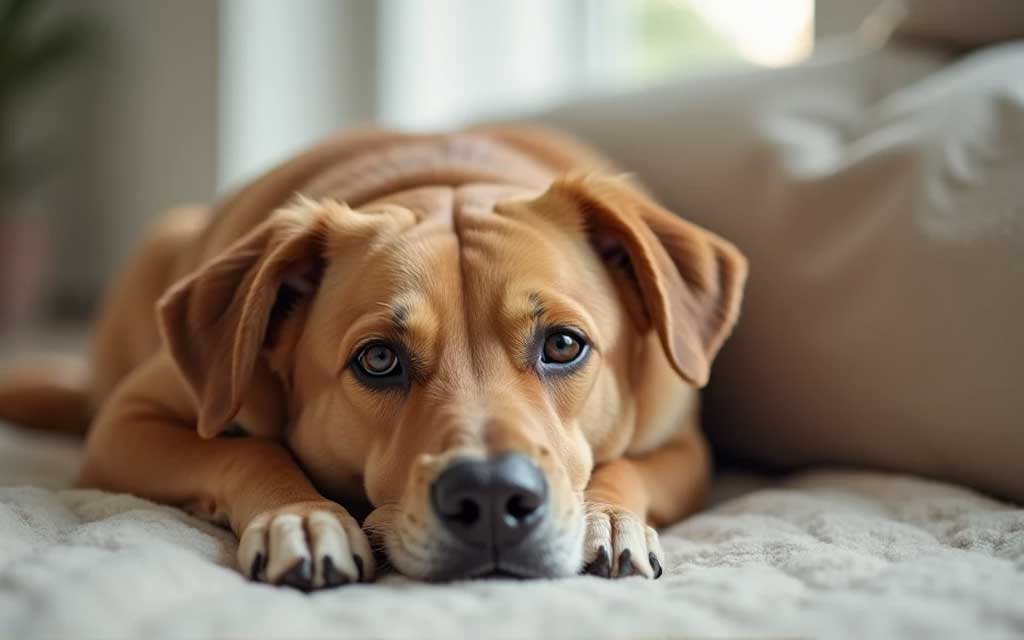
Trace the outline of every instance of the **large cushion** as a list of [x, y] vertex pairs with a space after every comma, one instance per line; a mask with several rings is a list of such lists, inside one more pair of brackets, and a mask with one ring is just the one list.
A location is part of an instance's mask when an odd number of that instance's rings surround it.
[[1008, 43], [948, 64], [924, 51], [837, 49], [821, 52], [810, 63], [781, 71], [748, 71], [714, 78], [686, 80], [646, 92], [574, 105], [544, 116], [542, 120], [577, 132], [634, 172], [674, 211], [733, 240], [750, 258], [751, 274], [740, 324], [713, 369], [704, 420], [719, 452], [781, 468], [828, 462], [898, 469], [962, 482], [1024, 502], [1024, 43]]
[[906, 18], [897, 30], [897, 35], [917, 38], [956, 48], [971, 48], [1010, 39], [1024, 37], [1024, 3], [1018, 0], [903, 0], [907, 13]]

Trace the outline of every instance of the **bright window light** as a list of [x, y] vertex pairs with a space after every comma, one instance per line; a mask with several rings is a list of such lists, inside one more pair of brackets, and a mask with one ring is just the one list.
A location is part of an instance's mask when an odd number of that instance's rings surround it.
[[744, 59], [757, 64], [774, 67], [794, 63], [804, 58], [810, 53], [813, 43], [814, 0], [773, 0], [769, 2], [762, 0], [674, 0], [678, 4], [688, 5], [707, 21], [708, 25], [733, 44], [737, 51]]

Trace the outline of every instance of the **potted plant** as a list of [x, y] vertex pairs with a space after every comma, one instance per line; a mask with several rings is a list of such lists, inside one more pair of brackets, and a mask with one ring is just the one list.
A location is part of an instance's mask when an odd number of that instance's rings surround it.
[[39, 210], [45, 208], [32, 203], [59, 165], [60, 140], [36, 134], [24, 121], [32, 107], [32, 99], [43, 89], [83, 51], [89, 38], [89, 31], [82, 20], [54, 10], [56, 4], [51, 0], [0, 0], [0, 335], [24, 328], [33, 320], [42, 303], [51, 244], [47, 220]]

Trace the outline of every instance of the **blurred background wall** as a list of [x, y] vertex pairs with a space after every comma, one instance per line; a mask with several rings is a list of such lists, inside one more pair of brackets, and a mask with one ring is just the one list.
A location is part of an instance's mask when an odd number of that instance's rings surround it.
[[209, 200], [218, 187], [219, 113], [220, 7], [206, 0], [64, 0], [60, 2], [8, 0], [0, 3], [5, 18], [16, 9], [25, 13], [3, 47], [8, 62], [42, 47], [71, 20], [84, 28], [88, 35], [69, 57], [33, 86], [5, 101], [15, 106], [2, 112], [4, 135], [0, 151], [19, 171], [18, 180], [27, 186], [0, 192], [0, 338], [9, 342], [30, 337], [40, 326], [59, 321], [77, 321], [90, 313], [105, 282], [134, 245], [155, 213], [176, 203]]
[[[55, 321], [79, 322], [91, 313], [104, 284], [160, 210], [185, 202], [210, 201], [334, 130], [372, 121], [410, 129], [451, 128], [474, 120], [516, 116], [567, 100], [662, 82], [675, 76], [738, 64], [787, 65], [809, 56], [815, 34], [850, 31], [873, 3], [834, 0], [388, 0], [174, 0], [36, 0], [40, 24], [72, 18], [88, 24], [91, 42], [18, 111], [3, 114], [6, 146], [12, 136], [47, 131], [45, 146], [63, 150], [31, 193], [0, 201], [0, 235], [12, 238], [0, 252], [27, 254], [0, 262], [0, 301], [9, 301], [0, 324], [0, 340], [15, 340]], [[27, 0], [6, 0], [12, 7]]]

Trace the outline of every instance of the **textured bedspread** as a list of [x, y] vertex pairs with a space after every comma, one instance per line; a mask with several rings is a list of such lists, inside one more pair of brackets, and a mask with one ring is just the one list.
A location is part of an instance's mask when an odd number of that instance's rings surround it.
[[958, 487], [908, 477], [867, 472], [819, 471], [773, 481], [727, 473], [718, 481], [715, 507], [661, 533], [668, 560], [666, 577], [654, 583], [635, 578], [611, 581], [588, 577], [557, 581], [523, 582], [496, 581], [426, 586], [390, 576], [374, 585], [348, 587], [312, 595], [247, 582], [233, 567], [234, 536], [172, 509], [129, 496], [66, 488], [77, 461], [76, 445], [0, 428], [0, 637], [5, 638], [345, 638], [487, 638], [768, 637], [1024, 637], [1024, 511]]

